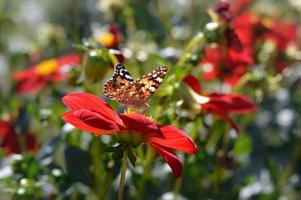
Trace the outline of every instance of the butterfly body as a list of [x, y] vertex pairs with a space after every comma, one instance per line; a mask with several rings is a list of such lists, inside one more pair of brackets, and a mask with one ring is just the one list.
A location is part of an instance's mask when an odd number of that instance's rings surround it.
[[143, 76], [137, 80], [133, 80], [132, 76], [128, 72], [125, 67], [120, 64], [116, 64], [114, 67], [115, 71], [111, 79], [107, 81], [104, 85], [104, 94], [109, 98], [117, 101], [130, 107], [138, 109], [143, 109], [148, 107], [147, 101], [154, 93], [160, 86], [167, 72], [167, 66], [161, 66], [146, 75]]

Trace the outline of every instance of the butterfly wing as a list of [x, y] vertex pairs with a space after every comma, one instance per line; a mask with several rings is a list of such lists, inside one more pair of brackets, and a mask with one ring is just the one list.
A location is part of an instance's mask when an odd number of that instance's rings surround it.
[[139, 94], [139, 97], [143, 102], [144, 103], [158, 90], [163, 80], [166, 75], [168, 69], [167, 66], [163, 65], [158, 67], [151, 72], [143, 76], [136, 81], [135, 80], [136, 89]]
[[116, 96], [117, 91], [130, 83], [134, 81], [132, 77], [126, 69], [122, 64], [116, 64], [114, 67], [114, 73], [111, 79], [106, 82], [103, 89], [105, 96], [107, 96], [109, 98], [114, 98], [115, 94]]

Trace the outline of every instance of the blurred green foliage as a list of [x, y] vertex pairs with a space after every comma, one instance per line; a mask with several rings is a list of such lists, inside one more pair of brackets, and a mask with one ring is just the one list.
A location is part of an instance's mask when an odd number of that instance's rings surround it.
[[[103, 45], [97, 43], [98, 39], [109, 32], [110, 25], [117, 24], [122, 38], [117, 50], [123, 54], [128, 71], [136, 78], [149, 72], [156, 66], [164, 64], [170, 68], [160, 89], [149, 101], [150, 107], [143, 113], [161, 124], [171, 124], [186, 132], [198, 146], [198, 152], [194, 155], [178, 154], [183, 164], [183, 175], [179, 178], [173, 177], [168, 167], [154, 151], [142, 145], [131, 152], [132, 164], [128, 164], [128, 169], [126, 178], [124, 199], [227, 199], [299, 199], [301, 194], [300, 181], [301, 134], [300, 136], [301, 81], [300, 50], [296, 50], [299, 57], [287, 60], [286, 52], [264, 52], [264, 44], [260, 42], [259, 46], [254, 48], [254, 63], [240, 79], [236, 87], [230, 88], [217, 78], [210, 81], [203, 81], [202, 76], [205, 72], [199, 61], [206, 57], [204, 47], [224, 45], [222, 29], [207, 30], [206, 24], [216, 22], [207, 11], [217, 2], [191, 0], [187, 1], [149, 0], [138, 1], [130, 0], [48, 1], [28, 0], [24, 1], [4, 0], [0, 2], [0, 112], [2, 120], [9, 120], [21, 143], [21, 153], [7, 155], [2, 144], [0, 171], [0, 199], [117, 199], [121, 164], [119, 152], [107, 150], [113, 147], [117, 149], [115, 138], [105, 136], [97, 137], [65, 124], [61, 118], [66, 108], [61, 103], [62, 96], [75, 91], [92, 93], [105, 99], [119, 114], [126, 109], [121, 105], [105, 98], [102, 91], [102, 85], [113, 73], [112, 63], [120, 58]], [[16, 82], [11, 77], [12, 72], [32, 66], [42, 60], [59, 56], [76, 51], [84, 57], [79, 67], [72, 70], [68, 77], [58, 83], [51, 83], [36, 94], [16, 92]], [[232, 117], [241, 129], [237, 134], [229, 124], [209, 112], [203, 112], [187, 85], [181, 80], [189, 74], [196, 75], [204, 96], [214, 92], [233, 92], [243, 94], [253, 99], [257, 106], [256, 113]], [[242, 9], [270, 19], [296, 23], [299, 30], [301, 5], [294, 1], [266, 1], [253, 2]], [[21, 142], [28, 131], [34, 134], [38, 142], [38, 148], [32, 152]], [[278, 73], [272, 60], [279, 56], [289, 66]], [[25, 110], [28, 120], [24, 123], [17, 123], [21, 108]], [[0, 143], [4, 141], [0, 126]]]

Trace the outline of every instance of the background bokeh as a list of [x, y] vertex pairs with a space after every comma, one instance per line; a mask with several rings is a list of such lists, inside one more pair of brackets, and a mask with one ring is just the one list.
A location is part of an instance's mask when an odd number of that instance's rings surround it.
[[[116, 144], [116, 140], [108, 136], [96, 136], [75, 128], [63, 121], [61, 116], [68, 109], [60, 102], [63, 95], [72, 92], [87, 92], [99, 96], [111, 105], [116, 112], [123, 113], [127, 108], [103, 96], [102, 84], [113, 75], [113, 61], [122, 62], [136, 79], [162, 64], [169, 66], [169, 72], [160, 89], [149, 102], [150, 107], [142, 112], [160, 124], [171, 124], [184, 131], [192, 138], [198, 147], [198, 152], [192, 155], [177, 153], [183, 164], [183, 175], [176, 179], [162, 158], [142, 144], [134, 151], [138, 161], [135, 167], [128, 162], [124, 199], [300, 199], [301, 153], [301, 64], [300, 38], [301, 0], [267, 0], [259, 1], [237, 0], [232, 1], [178, 0], [54, 0], [50, 1], [32, 0], [0, 0], [0, 141], [1, 145], [0, 182], [0, 199], [116, 199], [119, 185], [120, 159], [105, 149]], [[200, 106], [198, 95], [213, 99], [212, 94], [217, 92], [225, 94], [241, 94], [256, 103], [256, 111], [240, 112], [238, 102], [233, 101], [233, 112], [225, 110], [221, 101], [216, 108]], [[23, 80], [13, 73], [34, 68], [47, 59], [55, 59], [63, 65], [77, 65], [73, 68], [63, 69], [69, 75], [60, 77], [40, 77], [30, 71]], [[237, 64], [228, 60], [227, 54], [236, 36], [241, 40], [243, 48], [252, 48], [251, 61]], [[193, 75], [202, 91], [193, 92], [190, 88], [197, 83], [185, 84], [188, 75]], [[239, 132], [223, 118], [223, 114], [231, 117], [239, 128]], [[227, 28], [246, 31], [229, 36], [224, 34]], [[241, 36], [252, 37], [252, 42], [246, 44]], [[237, 54], [236, 60], [244, 59], [246, 55]], [[246, 12], [251, 18], [241, 18]], [[231, 14], [231, 19], [222, 18]], [[62, 59], [66, 55], [77, 55]], [[230, 10], [223, 3], [230, 5]]]

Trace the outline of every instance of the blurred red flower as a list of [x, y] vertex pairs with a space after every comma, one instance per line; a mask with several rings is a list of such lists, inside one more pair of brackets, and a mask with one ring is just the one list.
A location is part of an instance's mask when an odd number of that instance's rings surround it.
[[203, 73], [202, 75], [204, 80], [209, 81], [219, 77], [222, 78], [221, 75], [221, 70], [222, 66], [221, 65], [222, 61], [222, 57], [218, 48], [206, 48], [204, 51], [204, 56], [200, 61], [200, 63], [203, 68]]
[[[122, 35], [117, 24], [111, 24], [108, 29], [108, 31], [100, 35], [96, 40], [105, 47], [109, 49], [118, 50], [112, 52], [116, 57], [118, 59], [119, 63], [124, 63], [125, 59], [125, 58], [121, 51], [120, 50], [119, 46], [122, 40]], [[111, 66], [113, 67], [114, 65], [112, 62]]]
[[237, 124], [229, 117], [229, 115], [234, 114], [244, 114], [254, 112], [256, 109], [256, 105], [247, 97], [243, 95], [237, 94], [236, 94], [213, 93], [209, 95], [209, 102], [207, 103], [202, 104], [202, 108], [217, 115], [227, 122], [238, 132], [239, 128]]
[[262, 24], [265, 26], [266, 30], [263, 36], [264, 40], [270, 40], [274, 42], [276, 46], [278, 51], [283, 52], [285, 51], [288, 46], [292, 44], [296, 44], [297, 40], [297, 28], [296, 24], [278, 21], [272, 21], [269, 19], [262, 19]]
[[232, 86], [236, 85], [240, 78], [242, 76], [248, 71], [248, 67], [254, 63], [253, 52], [254, 54], [254, 31], [256, 23], [256, 18], [252, 15], [245, 12], [239, 15], [239, 10], [233, 5], [240, 4], [239, 9], [251, 2], [247, 1], [241, 1], [239, 0], [234, 2], [220, 1], [213, 7], [213, 11], [217, 14], [221, 23], [220, 23], [224, 28], [224, 36], [217, 47], [206, 47], [204, 55], [200, 62], [204, 68], [203, 78], [206, 80], [211, 80], [217, 78], [221, 79], [223, 82]]
[[224, 1], [221, 1], [219, 2], [212, 7], [212, 10], [216, 13], [218, 14], [219, 18], [226, 21], [230, 21], [232, 17], [232, 13], [230, 11], [230, 5], [229, 3]]
[[258, 26], [258, 17], [253, 14], [249, 12], [244, 12], [239, 15], [238, 15], [230, 22], [234, 30], [235, 28], [236, 33], [237, 33], [240, 40], [244, 45], [250, 46], [254, 45], [254, 36], [255, 28], [259, 27]]
[[287, 49], [292, 46], [297, 48], [298, 44], [297, 39], [297, 27], [295, 23], [289, 22], [285, 22], [278, 20], [273, 19], [266, 17], [261, 17], [253, 14], [249, 12], [242, 12], [231, 20], [231, 26], [235, 31], [245, 50], [241, 53], [237, 54], [237, 52], [230, 51], [229, 57], [233, 60], [234, 59], [244, 61], [246, 66], [247, 65], [253, 64], [252, 54], [254, 54], [254, 48], [265, 43], [266, 41], [270, 41], [275, 44], [275, 48], [273, 56], [269, 60], [276, 68], [277, 72], [281, 72], [288, 64], [291, 60], [291, 58], [285, 56]]
[[141, 143], [147, 144], [156, 150], [170, 166], [175, 176], [180, 176], [182, 172], [182, 165], [180, 161], [172, 151], [172, 149], [182, 151], [188, 153], [196, 153], [197, 148], [191, 139], [182, 131], [170, 125], [159, 125], [145, 116], [137, 113], [118, 114], [107, 104], [103, 100], [96, 96], [85, 93], [73, 93], [65, 96], [62, 100], [65, 105], [71, 108], [71, 111], [66, 112], [63, 116], [63, 120], [78, 128], [96, 135], [110, 135], [122, 138], [122, 142], [126, 142], [136, 146], [137, 146]]
[[[0, 147], [4, 149], [7, 155], [9, 155], [13, 153], [21, 153], [21, 147], [19, 139], [10, 121], [8, 121], [0, 120]], [[37, 148], [37, 143], [35, 138], [33, 134], [29, 133], [25, 133], [25, 148], [30, 151], [35, 152]]]
[[[206, 96], [199, 96], [203, 99], [207, 98], [207, 101], [205, 101], [199, 102], [201, 106], [202, 111], [205, 112], [210, 112], [218, 116], [227, 122], [238, 132], [239, 130], [238, 126], [229, 116], [229, 115], [234, 114], [244, 114], [254, 112], [256, 109], [256, 105], [247, 97], [243, 95], [237, 94], [214, 93], [211, 94], [205, 97]], [[182, 80], [187, 84], [198, 94], [201, 92], [201, 87], [200, 89], [199, 83], [197, 79], [191, 75], [189, 75]]]
[[248, 70], [248, 66], [246, 61], [250, 58], [248, 53], [243, 53], [247, 51], [244, 47], [244, 49], [240, 56], [234, 51], [228, 51], [228, 55], [223, 56], [221, 50], [218, 48], [206, 48], [204, 54], [204, 58], [201, 59], [200, 63], [203, 68], [203, 72], [202, 77], [204, 80], [212, 80], [218, 78], [222, 80], [226, 83], [232, 86], [237, 84], [240, 79]]
[[219, 18], [222, 20], [227, 21], [231, 21], [233, 17], [237, 16], [237, 15], [245, 9], [248, 5], [252, 3], [252, 0], [234, 0], [230, 1], [226, 0], [221, 0], [215, 4], [212, 8], [213, 11], [218, 14]]
[[243, 51], [243, 47], [238, 35], [234, 29], [229, 27], [227, 27], [224, 34], [227, 39], [229, 49], [231, 49], [235, 51], [236, 52], [241, 52]]
[[43, 61], [27, 69], [20, 71], [15, 72], [11, 75], [17, 82], [16, 87], [16, 91], [20, 93], [27, 92], [35, 93], [39, 91], [45, 87], [49, 83], [54, 83], [60, 81], [66, 77], [66, 72], [70, 66], [80, 64], [81, 59], [79, 55], [75, 54], [69, 54], [57, 58], [49, 59]]
[[119, 28], [117, 24], [111, 24], [108, 29], [108, 32], [101, 34], [97, 39], [97, 41], [107, 48], [112, 49], [119, 49], [119, 45], [122, 40], [122, 36], [120, 30], [119, 32]]
[[215, 5], [213, 9], [219, 16], [223, 20], [227, 22], [222, 25], [225, 26], [224, 31], [224, 40], [226, 41], [221, 41], [219, 45], [215, 47], [209, 47], [205, 48], [204, 55], [200, 62], [204, 70], [203, 77], [206, 80], [211, 80], [217, 78], [221, 79], [223, 82], [228, 84], [232, 86], [236, 85], [242, 76], [248, 71], [248, 67], [254, 63], [253, 53], [254, 39], [253, 30], [256, 24], [256, 19], [250, 13], [246, 13], [236, 16], [232, 12], [230, 8], [230, 4], [226, 2], [220, 2]]

